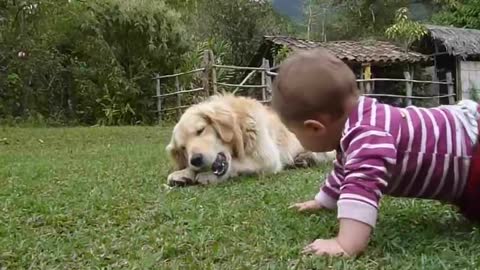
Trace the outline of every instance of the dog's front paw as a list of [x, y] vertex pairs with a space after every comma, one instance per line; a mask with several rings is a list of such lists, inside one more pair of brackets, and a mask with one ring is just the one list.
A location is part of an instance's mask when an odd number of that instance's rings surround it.
[[184, 186], [192, 184], [195, 177], [194, 172], [191, 170], [182, 170], [180, 171], [176, 171], [170, 174], [167, 178], [167, 182], [169, 186]]
[[210, 172], [204, 172], [196, 174], [195, 178], [195, 182], [196, 182], [203, 185], [214, 184], [220, 182], [219, 177]]
[[302, 152], [297, 155], [294, 159], [294, 163], [295, 167], [305, 168], [314, 166], [317, 162], [315, 154], [313, 152], [305, 151], [307, 152]]

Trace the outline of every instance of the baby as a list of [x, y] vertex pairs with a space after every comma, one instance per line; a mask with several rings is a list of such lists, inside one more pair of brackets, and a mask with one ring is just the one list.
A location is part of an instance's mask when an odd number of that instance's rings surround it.
[[406, 197], [436, 199], [456, 205], [467, 218], [473, 221], [480, 221], [480, 150], [476, 147], [478, 136], [479, 107], [476, 102], [464, 100], [455, 105], [447, 105], [429, 109], [416, 107], [399, 108], [383, 104], [372, 98], [361, 96], [357, 88], [355, 76], [349, 67], [324, 49], [317, 49], [295, 54], [286, 59], [280, 67], [273, 92], [272, 105], [288, 128], [296, 135], [304, 147], [315, 152], [337, 150], [337, 157], [333, 165], [333, 169], [314, 199], [290, 206], [301, 211], [337, 208], [340, 225], [337, 237], [328, 240], [318, 239], [304, 248], [303, 252], [321, 255], [335, 255], [356, 256], [367, 247], [370, 235], [376, 224], [380, 199], [385, 194], [400, 197]]

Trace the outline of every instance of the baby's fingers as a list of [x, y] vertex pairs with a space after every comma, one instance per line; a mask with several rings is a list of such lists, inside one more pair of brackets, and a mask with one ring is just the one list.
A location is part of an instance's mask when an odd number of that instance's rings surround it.
[[291, 205], [287, 208], [289, 209], [294, 208], [301, 208], [303, 205], [303, 203], [296, 203]]
[[298, 211], [302, 212], [303, 211], [310, 210], [311, 208], [309, 206], [304, 204], [304, 205], [299, 206]]
[[318, 239], [313, 242], [305, 246], [302, 251], [303, 254], [310, 253], [316, 253], [318, 251], [322, 244], [325, 240], [319, 239]]
[[318, 239], [312, 243], [304, 247], [303, 251], [302, 249], [302, 254], [314, 254], [320, 256], [326, 255], [331, 256], [342, 256], [346, 255], [345, 251], [341, 248], [336, 240], [332, 239], [328, 240]]

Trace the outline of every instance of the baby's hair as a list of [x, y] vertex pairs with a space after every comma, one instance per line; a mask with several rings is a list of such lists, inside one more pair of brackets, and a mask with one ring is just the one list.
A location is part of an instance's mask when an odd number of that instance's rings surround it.
[[275, 78], [272, 97], [272, 106], [279, 114], [282, 119], [289, 121], [304, 121], [320, 113], [323, 113], [338, 117], [344, 114], [344, 103], [348, 98], [355, 97], [359, 95], [356, 83], [356, 78], [352, 70], [342, 61], [331, 54], [328, 50], [321, 48], [317, 48], [311, 50], [295, 53], [287, 58], [280, 66], [278, 74]]

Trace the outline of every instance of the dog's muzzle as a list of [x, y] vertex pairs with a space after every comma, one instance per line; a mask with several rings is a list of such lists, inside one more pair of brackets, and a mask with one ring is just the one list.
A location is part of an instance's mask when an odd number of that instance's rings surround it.
[[219, 153], [216, 158], [212, 165], [212, 168], [213, 174], [217, 176], [218, 177], [225, 175], [228, 170], [229, 164], [226, 155], [223, 153]]

